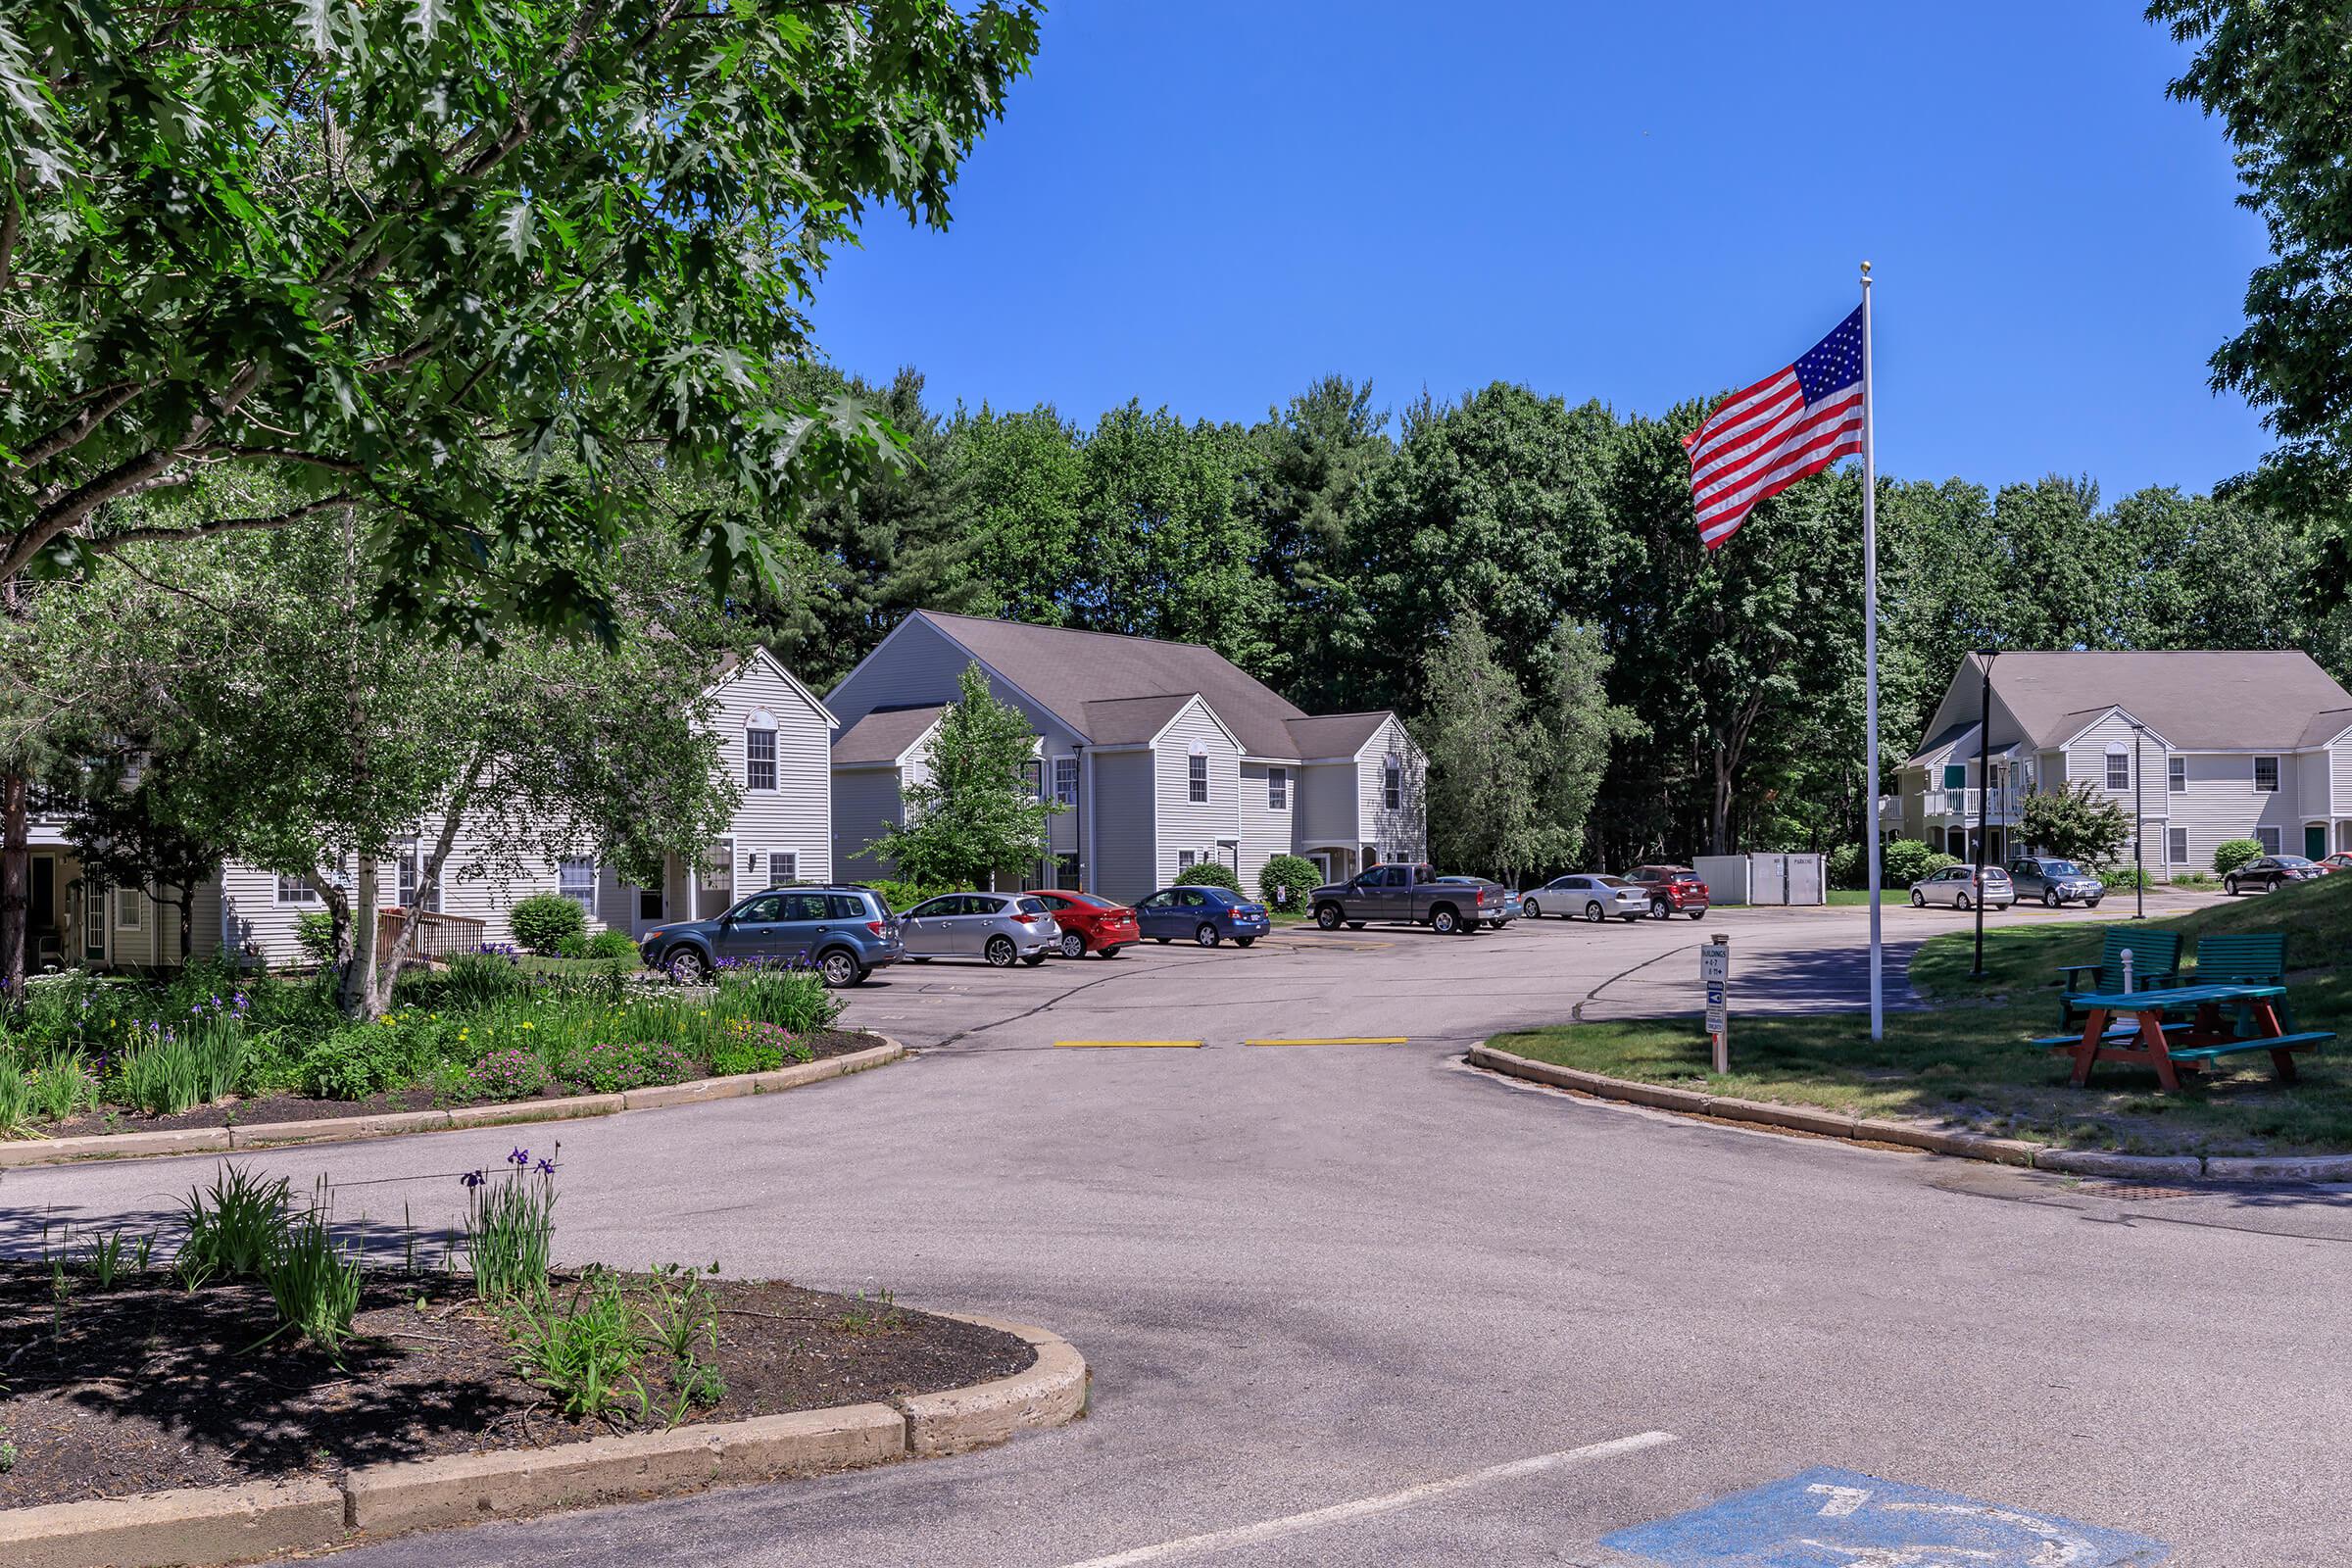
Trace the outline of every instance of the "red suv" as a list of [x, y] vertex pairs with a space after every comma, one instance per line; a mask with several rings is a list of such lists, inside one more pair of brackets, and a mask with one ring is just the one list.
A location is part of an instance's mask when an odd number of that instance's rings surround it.
[[1676, 913], [1683, 913], [1694, 920], [1702, 919], [1709, 908], [1709, 889], [1690, 867], [1657, 864], [1637, 866], [1627, 874], [1627, 879], [1649, 893], [1651, 913], [1658, 918], [1669, 918]]

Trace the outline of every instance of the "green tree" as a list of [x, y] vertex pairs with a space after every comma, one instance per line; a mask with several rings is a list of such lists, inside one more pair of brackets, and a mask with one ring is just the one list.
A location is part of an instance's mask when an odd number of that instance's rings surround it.
[[992, 873], [1033, 863], [1048, 852], [1047, 818], [1061, 808], [1053, 800], [1041, 800], [1027, 772], [1035, 758], [1035, 736], [1020, 711], [997, 700], [977, 663], [968, 665], [959, 678], [957, 700], [944, 710], [928, 756], [926, 776], [903, 786], [904, 823], [888, 824], [870, 846], [878, 858], [894, 864], [899, 878], [912, 884], [973, 886]]
[[989, 613], [1038, 624], [1068, 624], [1070, 600], [1080, 577], [1085, 526], [1081, 513], [1086, 480], [1075, 430], [1050, 407], [1000, 415], [984, 405], [976, 414], [959, 414], [949, 427], [945, 461], [970, 548], [949, 575], [953, 589]]
[[1433, 857], [1445, 866], [1480, 872], [1514, 885], [1523, 871], [1564, 858], [1568, 834], [1541, 815], [1525, 698], [1516, 679], [1504, 665], [1480, 612], [1463, 606], [1428, 658], [1424, 679], [1431, 701], [1414, 726], [1428, 761], [1426, 815]]
[[2047, 854], [2103, 868], [2114, 864], [2132, 838], [2132, 821], [2123, 807], [2082, 781], [2052, 791], [2038, 791], [2025, 797], [2017, 837]]
[[1590, 816], [1615, 742], [1646, 734], [1636, 715], [1608, 701], [1606, 683], [1613, 662], [1596, 627], [1564, 622], [1553, 630], [1528, 705], [1529, 743], [1536, 753], [1535, 781], [1537, 818], [1553, 837], [1547, 864], [1572, 865], [1584, 856]]

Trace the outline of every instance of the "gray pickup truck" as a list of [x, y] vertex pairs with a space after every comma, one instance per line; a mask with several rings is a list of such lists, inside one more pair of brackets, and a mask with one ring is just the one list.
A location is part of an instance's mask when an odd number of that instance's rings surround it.
[[1319, 887], [1310, 895], [1309, 906], [1319, 927], [1331, 931], [1343, 925], [1358, 929], [1370, 922], [1426, 924], [1441, 934], [1475, 932], [1483, 925], [1502, 926], [1506, 919], [1506, 892], [1499, 884], [1473, 879], [1439, 880], [1433, 866], [1425, 863], [1392, 863], [1373, 866], [1348, 881]]

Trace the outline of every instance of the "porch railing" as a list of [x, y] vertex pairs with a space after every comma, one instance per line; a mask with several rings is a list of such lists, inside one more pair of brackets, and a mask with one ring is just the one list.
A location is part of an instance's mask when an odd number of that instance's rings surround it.
[[[1972, 824], [1979, 819], [1980, 802], [1984, 792], [1976, 788], [1958, 789], [1945, 788], [1926, 790], [1925, 811], [1928, 816], [1953, 817]], [[2022, 814], [2023, 791], [2014, 787], [1994, 789], [1986, 806], [1986, 815], [1995, 823], [2014, 824]]]
[[393, 947], [411, 918], [416, 920], [416, 932], [413, 954], [419, 960], [443, 959], [458, 954], [473, 952], [482, 944], [487, 924], [482, 918], [394, 906], [379, 909], [377, 929], [377, 964], [388, 962]]

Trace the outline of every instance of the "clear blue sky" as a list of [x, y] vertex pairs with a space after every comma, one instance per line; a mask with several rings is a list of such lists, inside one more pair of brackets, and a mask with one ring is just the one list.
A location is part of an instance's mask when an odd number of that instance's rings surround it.
[[1444, 400], [1497, 378], [1647, 414], [1782, 367], [1852, 308], [1857, 260], [1876, 263], [1881, 468], [1893, 475], [1988, 481], [2087, 471], [2113, 496], [2151, 482], [2202, 488], [2251, 466], [2269, 444], [2250, 410], [2207, 390], [2205, 358], [2238, 323], [2245, 275], [2266, 254], [2259, 221], [2240, 210], [2218, 127], [2163, 91], [2182, 53], [2131, 3], [1605, 5], [1519, 0], [1451, 7], [1374, 0], [1062, 0], [1045, 20], [1042, 57], [961, 179], [950, 231], [913, 231], [891, 213], [834, 267], [814, 311], [821, 344], [838, 365], [871, 376], [916, 365], [938, 405], [1054, 406], [1083, 422], [1133, 397], [1191, 418], [1252, 420], [1326, 371], [1373, 378], [1380, 402], [1398, 408], [1425, 388]]

